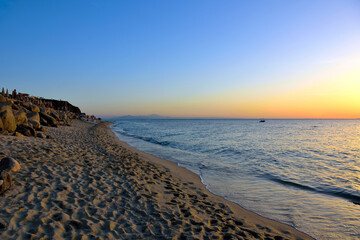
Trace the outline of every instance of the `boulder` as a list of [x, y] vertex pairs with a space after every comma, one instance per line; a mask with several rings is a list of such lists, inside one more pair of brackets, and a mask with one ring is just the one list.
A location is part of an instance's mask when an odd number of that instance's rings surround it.
[[17, 126], [18, 125], [20, 125], [28, 122], [28, 120], [26, 112], [23, 110], [18, 110], [20, 111], [16, 111], [14, 114]]
[[33, 127], [35, 129], [37, 129], [41, 127], [40, 122], [36, 120], [32, 119], [29, 119], [28, 121], [29, 125]]
[[[17, 171], [21, 168], [19, 163], [14, 159], [10, 157], [4, 157], [0, 162], [0, 172], [7, 172], [9, 173]], [[2, 180], [4, 180], [3, 178]]]
[[28, 110], [35, 112], [40, 112], [40, 108], [37, 106], [33, 104], [30, 104], [30, 109]]
[[59, 119], [63, 120], [67, 120], [69, 118], [67, 114], [68, 113], [61, 111], [63, 112], [59, 112], [58, 116], [59, 114]]
[[47, 130], [42, 126], [41, 126], [35, 130], [38, 130], [36, 131], [47, 132]]
[[58, 121], [59, 119], [60, 121], [59, 115], [55, 110], [51, 110], [50, 112], [50, 116], [51, 116]]
[[45, 120], [45, 122], [49, 125], [53, 127], [57, 127], [58, 123], [58, 121], [54, 118], [51, 116], [44, 113], [40, 113], [40, 117], [41, 119], [39, 120]]
[[44, 133], [40, 132], [38, 132], [36, 136], [40, 138], [46, 138], [46, 135]]
[[50, 114], [50, 110], [52, 109], [44, 107], [38, 107], [40, 108], [40, 112], [43, 113], [50, 115], [48, 114]]
[[17, 126], [16, 131], [26, 136], [36, 136], [36, 130], [31, 127], [24, 124], [22, 124]]
[[48, 122], [43, 118], [40, 119], [40, 124], [44, 126], [49, 126]]
[[71, 119], [68, 119], [64, 120], [64, 125], [69, 126], [71, 126]]
[[7, 109], [1, 112], [0, 113], [0, 117], [2, 121], [3, 127], [3, 129], [10, 132], [14, 132], [16, 128], [16, 122], [15, 118], [11, 109]]
[[26, 137], [24, 135], [18, 132], [16, 132], [15, 131], [14, 136], [24, 138], [22, 137]]
[[39, 122], [40, 122], [40, 116], [38, 112], [30, 112], [26, 114], [28, 115], [27, 116], [28, 120], [33, 119], [31, 120], [35, 120]]
[[0, 172], [0, 180], [1, 184], [0, 189], [0, 194], [2, 194], [9, 189], [10, 189], [10, 188], [13, 184], [11, 177], [9, 173], [5, 171], [1, 171], [3, 172]]
[[29, 110], [30, 108], [31, 110], [30, 105], [30, 103], [21, 101], [20, 103], [19, 101], [19, 105]]
[[17, 110], [17, 111], [21, 109], [21, 107], [16, 104], [12, 104], [12, 108], [13, 110]]
[[9, 101], [4, 101], [6, 102], [1, 102], [0, 105], [0, 112], [2, 112], [6, 110], [12, 111], [12, 103]]

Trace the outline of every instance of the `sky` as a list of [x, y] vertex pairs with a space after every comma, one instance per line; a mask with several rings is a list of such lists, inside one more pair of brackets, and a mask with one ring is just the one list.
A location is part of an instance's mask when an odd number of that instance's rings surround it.
[[139, 0], [135, 1], [95, 0], [34, 0], [30, 1], [0, 0], [0, 86], [41, 97], [67, 100], [84, 112], [101, 117], [156, 114], [177, 117], [279, 118], [360, 118], [360, 0], [309, 0], [297, 1], [267, 0], [247, 1], [181, 0]]

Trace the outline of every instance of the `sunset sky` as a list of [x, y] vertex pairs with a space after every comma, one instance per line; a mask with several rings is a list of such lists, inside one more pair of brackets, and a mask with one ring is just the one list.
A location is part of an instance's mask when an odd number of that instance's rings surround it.
[[157, 114], [178, 117], [284, 118], [360, 118], [360, 1], [355, 0], [253, 1], [219, 1], [207, 0], [161, 1], [155, 0], [121, 1], [101, 0], [57, 1], [53, 0], [33, 1], [0, 0], [0, 86], [37, 96], [67, 100], [78, 106], [86, 113], [104, 117], [108, 116]]

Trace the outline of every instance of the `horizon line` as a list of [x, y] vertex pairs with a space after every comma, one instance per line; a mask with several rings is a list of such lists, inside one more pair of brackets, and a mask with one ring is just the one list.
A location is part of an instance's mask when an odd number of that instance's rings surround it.
[[[101, 118], [108, 119], [121, 118], [130, 120], [135, 119], [157, 119], [161, 120], [174, 119], [222, 119], [227, 120], [225, 119], [234, 120], [360, 120], [360, 118], [278, 118], [250, 117], [249, 118], [243, 117], [182, 117], [164, 116], [160, 116], [153, 118], [150, 117], [155, 114], [150, 114], [152, 115], [130, 115], [110, 116], [105, 116]], [[128, 117], [130, 118], [125, 118]]]

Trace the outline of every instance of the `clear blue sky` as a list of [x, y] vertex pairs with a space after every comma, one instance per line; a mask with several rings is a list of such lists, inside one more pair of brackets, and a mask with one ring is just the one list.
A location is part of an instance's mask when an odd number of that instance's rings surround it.
[[[64, 1], [47, 0], [39, 1], [0, 1], [0, 86], [39, 96], [68, 100], [88, 113], [100, 115], [149, 114], [154, 113], [177, 116], [224, 116], [245, 117], [258, 116], [256, 112], [246, 113], [247, 106], [258, 106], [254, 103], [266, 96], [272, 99], [280, 94], [301, 88], [312, 88], [312, 84], [320, 84], [328, 79], [326, 73], [341, 65], [345, 66], [331, 75], [342, 76], [354, 74], [360, 55], [360, 1], [343, 0], [265, 1], [172, 1], [166, 0], [112, 1], [108, 0]], [[267, 109], [257, 109], [261, 112], [271, 111]], [[348, 79], [349, 84], [355, 82]], [[355, 84], [352, 88], [360, 86]]]

